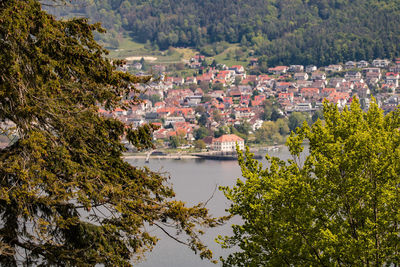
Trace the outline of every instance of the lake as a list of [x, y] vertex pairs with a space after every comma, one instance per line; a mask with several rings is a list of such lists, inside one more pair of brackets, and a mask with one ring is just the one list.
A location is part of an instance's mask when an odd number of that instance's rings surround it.
[[[207, 201], [213, 193], [216, 186], [231, 186], [235, 185], [237, 178], [241, 178], [241, 172], [239, 167], [237, 161], [220, 161], [189, 159], [176, 160], [170, 159], [150, 159], [150, 163], [145, 163], [143, 159], [127, 159], [128, 162], [135, 166], [147, 166], [154, 171], [165, 172], [169, 174], [171, 178], [170, 180], [176, 193], [176, 198], [185, 202], [189, 205]], [[150, 230], [151, 234], [155, 235], [160, 239], [153, 251], [147, 254], [146, 260], [136, 264], [136, 266], [147, 267], [189, 266], [193, 267], [218, 266], [206, 260], [201, 260], [199, 256], [195, 255], [193, 251], [183, 245], [178, 243], [167, 236], [158, 229], [155, 228]], [[222, 249], [214, 240], [219, 235], [231, 235], [231, 224], [239, 224], [241, 220], [237, 217], [232, 219], [223, 226], [212, 229], [208, 229], [202, 239], [209, 247], [213, 252], [217, 259], [221, 256], [227, 256], [230, 252]], [[207, 205], [212, 215], [216, 217], [226, 215], [225, 210], [230, 204], [218, 189]], [[285, 160], [290, 156], [286, 146], [279, 151], [269, 152], [269, 155], [279, 157]], [[265, 165], [265, 159], [261, 160]]]

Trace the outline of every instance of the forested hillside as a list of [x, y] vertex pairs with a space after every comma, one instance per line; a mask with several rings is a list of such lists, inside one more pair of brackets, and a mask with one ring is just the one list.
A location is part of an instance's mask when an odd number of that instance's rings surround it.
[[127, 31], [138, 41], [143, 42], [149, 41], [163, 49], [173, 46], [187, 46], [199, 48], [206, 44], [221, 41], [241, 44], [254, 50], [257, 55], [267, 55], [269, 65], [282, 63], [325, 64], [342, 61], [379, 58], [398, 56], [400, 49], [400, 0], [246, 0], [201, 0], [87, 0], [85, 4], [74, 6], [74, 13], [87, 15], [96, 21], [101, 21], [105, 27], [116, 32]]

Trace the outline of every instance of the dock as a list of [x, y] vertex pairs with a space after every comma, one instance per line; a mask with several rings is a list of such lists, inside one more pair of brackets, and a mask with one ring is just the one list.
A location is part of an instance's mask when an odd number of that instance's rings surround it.
[[[201, 159], [214, 160], [226, 161], [233, 160], [238, 160], [238, 156], [236, 152], [210, 152], [206, 153], [199, 153], [191, 154]], [[260, 155], [254, 155], [253, 158], [256, 159], [262, 159], [262, 156]]]

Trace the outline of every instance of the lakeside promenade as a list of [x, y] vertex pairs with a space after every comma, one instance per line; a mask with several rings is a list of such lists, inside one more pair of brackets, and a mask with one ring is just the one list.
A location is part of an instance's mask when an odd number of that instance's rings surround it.
[[[123, 157], [126, 159], [174, 159], [178, 160], [183, 159], [200, 159], [223, 160], [236, 160], [237, 156], [235, 152], [223, 153], [217, 151], [199, 152], [191, 152], [184, 151], [171, 153], [166, 152], [163, 154], [158, 153], [156, 154], [147, 154], [150, 152], [144, 153], [125, 153]], [[260, 152], [264, 153], [270, 151], [277, 151], [281, 149], [283, 145], [272, 146], [264, 147], [256, 149], [250, 149], [250, 152], [255, 154], [255, 158], [260, 158]]]

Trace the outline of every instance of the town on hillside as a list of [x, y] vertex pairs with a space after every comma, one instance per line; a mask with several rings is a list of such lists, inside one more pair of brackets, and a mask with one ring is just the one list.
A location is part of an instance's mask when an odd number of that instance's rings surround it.
[[341, 109], [349, 106], [353, 99], [358, 98], [363, 109], [368, 110], [373, 95], [381, 108], [388, 112], [396, 108], [399, 102], [400, 57], [393, 60], [379, 59], [368, 62], [363, 60], [358, 62], [349, 61], [345, 63], [319, 67], [312, 65], [307, 66], [297, 65], [271, 67], [260, 73], [257, 58], [250, 59], [250, 64], [246, 66], [239, 65], [227, 66], [213, 61], [210, 65], [205, 56], [197, 54], [182, 68], [190, 70], [191, 75], [180, 75], [183, 71], [168, 71], [165, 65], [153, 65], [145, 71], [142, 69], [143, 61], [129, 62], [120, 69], [125, 70], [134, 70], [136, 75], [154, 75], [158, 78], [147, 84], [137, 84], [136, 87], [142, 91], [142, 103], [127, 110], [117, 109], [110, 112], [100, 108], [100, 112], [106, 116], [113, 116], [128, 124], [137, 127], [150, 122], [159, 128], [153, 134], [155, 144], [159, 148], [194, 148], [202, 150], [207, 149], [221, 151], [235, 150], [234, 141], [221, 145], [221, 140], [234, 140], [253, 145], [274, 145], [284, 143], [288, 134], [305, 121], [312, 123], [319, 119], [323, 119], [322, 107], [325, 100], [335, 104]]

